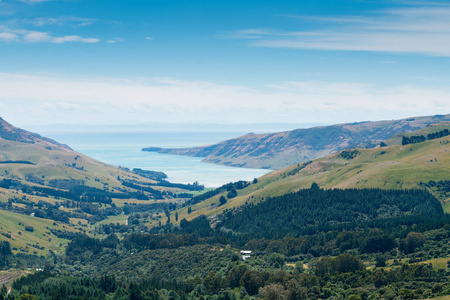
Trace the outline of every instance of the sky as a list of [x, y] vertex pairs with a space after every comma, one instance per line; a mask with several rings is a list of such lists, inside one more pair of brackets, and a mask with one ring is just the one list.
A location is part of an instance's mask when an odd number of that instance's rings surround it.
[[450, 1], [304, 0], [300, 1], [266, 0], [250, 1], [214, 0], [0, 0], [0, 116], [15, 125], [28, 128], [40, 125], [67, 125], [118, 126], [162, 123], [179, 124], [228, 124], [290, 123], [295, 124], [314, 123], [327, 124], [404, 118], [414, 116], [450, 113]]

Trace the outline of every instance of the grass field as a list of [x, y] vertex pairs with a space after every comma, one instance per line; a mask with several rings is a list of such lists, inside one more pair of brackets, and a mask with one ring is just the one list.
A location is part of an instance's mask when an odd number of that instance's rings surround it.
[[425, 300], [432, 300], [430, 299], [437, 300], [450, 300], [450, 295], [446, 295], [448, 296], [444, 296], [433, 298], [429, 298]]
[[9, 270], [7, 271], [0, 271], [0, 286], [3, 286], [3, 284], [9, 287], [10, 287], [14, 280], [18, 278], [26, 275], [32, 273], [32, 271], [26, 270]]
[[[68, 225], [63, 225], [50, 220], [38, 218], [6, 211], [0, 210], [0, 240], [4, 240], [9, 241], [14, 253], [25, 253], [43, 255], [47, 255], [50, 249], [51, 250], [58, 253], [64, 252], [64, 246], [69, 241], [57, 237], [50, 232], [50, 229], [63, 229], [67, 231], [76, 231], [76, 229]], [[25, 226], [33, 226], [34, 232], [26, 231]]]
[[447, 269], [447, 261], [450, 261], [450, 257], [444, 257], [446, 258], [441, 258], [433, 259], [425, 261], [420, 262], [420, 264], [427, 264], [431, 263], [433, 266], [434, 267], [440, 269]]

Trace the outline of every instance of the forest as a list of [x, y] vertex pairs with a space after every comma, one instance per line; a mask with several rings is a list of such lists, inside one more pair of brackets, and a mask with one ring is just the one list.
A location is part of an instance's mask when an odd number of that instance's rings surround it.
[[[139, 232], [141, 216], [148, 210], [136, 205], [128, 205], [131, 220], [124, 231], [123, 225], [113, 224], [99, 226], [98, 231], [104, 238], [78, 234], [67, 235], [70, 240], [64, 255], [52, 255], [40, 259], [42, 270], [16, 280], [9, 295], [1, 294], [0, 299], [259, 299], [421, 299], [450, 294], [448, 269], [445, 258], [450, 255], [450, 216], [444, 213], [438, 200], [425, 190], [389, 190], [374, 189], [324, 190], [313, 184], [311, 188], [230, 210], [219, 216], [213, 228], [210, 219], [202, 216], [190, 221], [182, 219], [178, 226], [169, 221], [147, 232]], [[12, 254], [8, 244], [4, 243], [0, 247], [2, 264], [12, 269], [20, 264], [32, 266], [36, 263], [31, 258]], [[250, 258], [242, 260], [241, 249], [251, 250]], [[168, 211], [176, 207], [159, 207]]]
[[427, 136], [423, 135], [409, 136], [410, 137], [404, 136], [402, 138], [402, 145], [405, 145], [419, 143], [423, 142], [427, 140], [431, 140], [441, 138], [450, 135], [450, 131], [447, 129], [445, 129], [440, 131], [426, 135]]

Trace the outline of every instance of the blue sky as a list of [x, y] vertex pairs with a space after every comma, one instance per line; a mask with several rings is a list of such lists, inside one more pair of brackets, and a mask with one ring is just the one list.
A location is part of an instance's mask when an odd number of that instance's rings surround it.
[[450, 3], [446, 1], [353, 1], [347, 0], [309, 1], [196, 1], [148, 0], [144, 1], [54, 0], [1, 0], [0, 5], [0, 115], [18, 126], [32, 126], [38, 124], [78, 124], [204, 123], [234, 124], [255, 123], [333, 123], [399, 118], [420, 115], [450, 113]]

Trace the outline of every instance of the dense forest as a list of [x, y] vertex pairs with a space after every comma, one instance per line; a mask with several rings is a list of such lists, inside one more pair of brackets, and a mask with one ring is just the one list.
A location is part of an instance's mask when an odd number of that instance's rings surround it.
[[[56, 233], [70, 240], [63, 255], [52, 253], [39, 259], [12, 254], [8, 241], [0, 245], [0, 267], [12, 269], [39, 264], [41, 270], [16, 279], [9, 294], [0, 289], [0, 299], [256, 299], [421, 299], [450, 294], [450, 284], [446, 261], [450, 254], [450, 216], [444, 213], [438, 200], [425, 190], [390, 190], [372, 189], [324, 190], [313, 184], [311, 188], [226, 211], [212, 220], [204, 216], [189, 221], [182, 219], [178, 226], [169, 221], [148, 231], [142, 223], [149, 211], [170, 211], [178, 208], [176, 204], [163, 203], [141, 204], [127, 204], [120, 210], [129, 214], [128, 225], [102, 224], [96, 228], [100, 238], [77, 233], [66, 234], [62, 231]], [[220, 188], [222, 192], [240, 188], [245, 183], [233, 183]], [[240, 250], [252, 251], [244, 261]]]
[[443, 216], [443, 210], [438, 200], [428, 192], [421, 190], [392, 190], [370, 189], [323, 190], [314, 183], [311, 189], [304, 189], [297, 192], [273, 198], [269, 198], [256, 205], [250, 204], [236, 211], [228, 211], [221, 220], [221, 225], [224, 230], [230, 230], [237, 234], [242, 234], [260, 238], [280, 238], [289, 233], [295, 236], [309, 234], [315, 232], [326, 232], [332, 230], [338, 230], [370, 227], [387, 228], [394, 226], [416, 223], [420, 220], [439, 218]]

